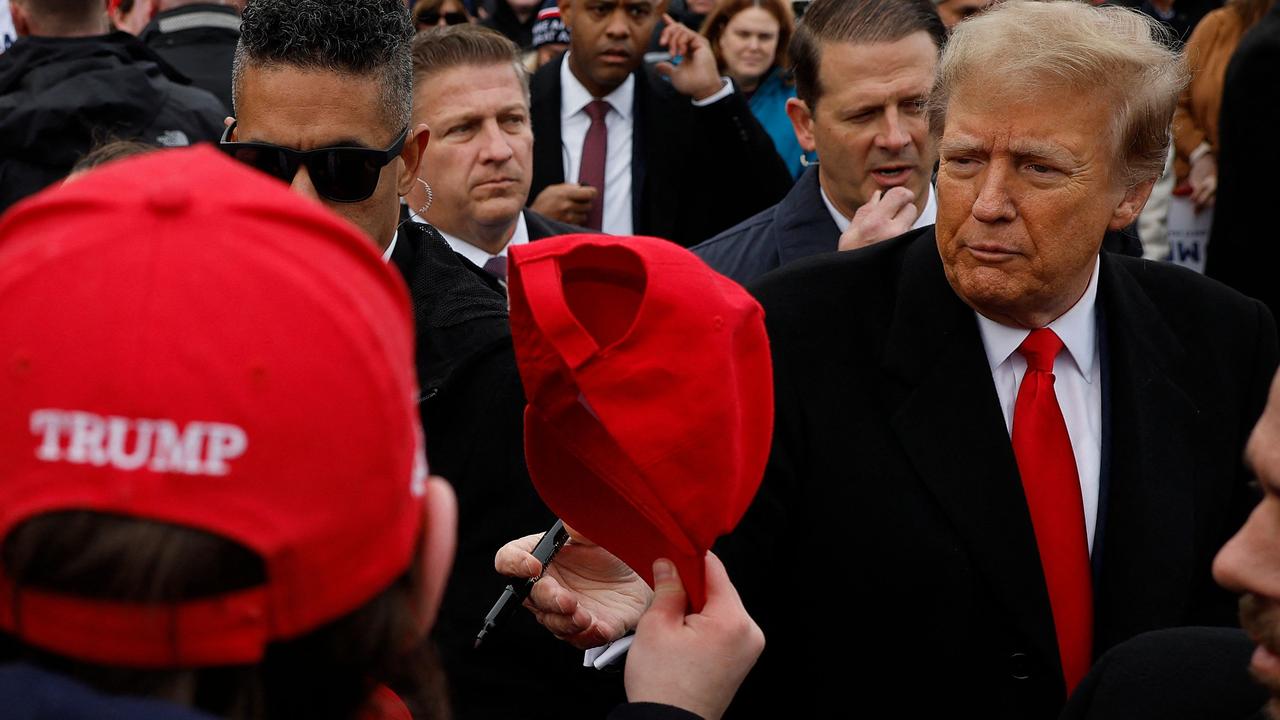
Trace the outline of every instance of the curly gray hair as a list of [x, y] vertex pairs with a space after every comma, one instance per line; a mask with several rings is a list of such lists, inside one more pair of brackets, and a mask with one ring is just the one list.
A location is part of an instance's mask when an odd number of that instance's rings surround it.
[[233, 66], [233, 113], [245, 68], [284, 65], [349, 75], [375, 77], [381, 86], [382, 108], [390, 128], [398, 129], [409, 124], [411, 116], [412, 88], [412, 63], [410, 49], [414, 28], [405, 0], [251, 0], [245, 8]]

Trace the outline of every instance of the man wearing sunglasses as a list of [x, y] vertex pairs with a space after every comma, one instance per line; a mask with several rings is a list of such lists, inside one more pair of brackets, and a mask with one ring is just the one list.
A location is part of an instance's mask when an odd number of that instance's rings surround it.
[[[432, 225], [399, 221], [400, 199], [415, 186], [430, 132], [426, 125], [411, 122], [413, 22], [404, 0], [254, 0], [244, 10], [233, 78], [235, 119], [228, 124], [220, 147], [234, 158], [289, 183], [294, 192], [320, 202], [360, 228], [403, 273], [413, 302], [417, 339], [416, 358], [423, 428], [431, 440], [426, 451], [432, 471], [450, 479], [458, 494], [460, 543], [450, 584], [433, 637], [452, 652], [444, 653], [445, 671], [456, 682], [460, 642], [471, 652], [478, 619], [506, 582], [492, 571], [492, 553], [513, 528], [548, 528], [555, 520], [533, 491], [523, 460], [522, 418], [525, 402], [513, 354], [505, 298], [485, 284], [482, 270], [462, 260]], [[529, 621], [523, 634], [534, 644], [498, 643], [484, 654], [520, 672], [486, 674], [490, 706], [471, 703], [477, 693], [451, 693], [460, 700], [455, 718], [517, 716], [534, 692], [563, 685], [581, 672], [581, 655], [547, 638]], [[616, 678], [604, 678], [598, 688], [579, 689], [562, 707], [566, 717], [600, 717], [623, 697]], [[444, 129], [430, 142], [446, 144]], [[520, 630], [511, 627], [506, 639], [519, 638]], [[423, 214], [426, 198], [412, 207]], [[446, 205], [443, 190], [433, 203]]]

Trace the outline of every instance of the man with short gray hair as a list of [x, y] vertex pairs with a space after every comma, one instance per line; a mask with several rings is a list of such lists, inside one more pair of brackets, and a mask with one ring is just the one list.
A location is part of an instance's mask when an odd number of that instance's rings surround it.
[[[877, 708], [891, 702], [911, 717], [1053, 718], [1097, 655], [1140, 632], [1179, 625], [1234, 624], [1235, 599], [1212, 582], [1211, 559], [1257, 501], [1240, 456], [1262, 408], [1278, 356], [1275, 322], [1266, 307], [1193, 272], [1101, 251], [1104, 233], [1129, 225], [1144, 205], [1167, 149], [1169, 122], [1186, 74], [1180, 57], [1159, 42], [1151, 20], [1131, 10], [1078, 3], [1011, 0], [957, 26], [940, 61], [930, 117], [940, 156], [937, 224], [862, 250], [797, 262], [768, 276], [753, 288], [765, 311], [774, 359], [776, 411], [773, 452], [762, 488], [739, 528], [716, 547], [769, 643], [736, 703], [752, 717], [815, 717], [848, 703]], [[556, 615], [545, 590], [533, 600], [562, 637], [593, 627], [629, 627], [635, 618], [591, 617], [585, 626]]]

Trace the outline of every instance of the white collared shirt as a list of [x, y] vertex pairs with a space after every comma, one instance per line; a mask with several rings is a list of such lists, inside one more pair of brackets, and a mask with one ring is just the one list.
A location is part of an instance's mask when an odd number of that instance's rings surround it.
[[393, 234], [393, 238], [382, 254], [382, 258], [384, 262], [390, 261], [398, 240], [398, 230]]
[[[604, 200], [601, 232], [618, 235], [631, 235], [633, 227], [632, 206], [632, 142], [634, 130], [634, 113], [635, 75], [628, 75], [624, 82], [603, 98], [611, 107], [605, 118], [607, 141]], [[571, 72], [568, 53], [561, 62], [560, 77], [562, 91], [560, 113], [563, 163], [565, 183], [577, 183], [583, 154], [583, 144], [591, 121], [586, 112], [587, 105], [595, 99]]]
[[[937, 205], [935, 191], [930, 183], [928, 200], [924, 209], [909, 229], [913, 230], [935, 224], [936, 220]], [[844, 216], [832, 202], [823, 188], [819, 185], [821, 197], [839, 231], [842, 235], [851, 225], [851, 219]]]
[[[632, 157], [634, 126], [635, 74], [627, 76], [624, 82], [603, 98], [611, 107], [605, 118], [607, 141], [605, 168], [605, 187], [601, 232], [617, 235], [631, 235], [633, 231], [632, 198]], [[566, 183], [578, 183], [584, 143], [591, 121], [584, 108], [595, 99], [570, 70], [570, 54], [566, 53], [560, 67], [561, 99], [560, 114], [564, 179]], [[718, 92], [700, 101], [691, 102], [700, 108], [732, 95], [734, 87], [728, 78], [722, 78], [722, 87]]]
[[[520, 212], [517, 217], [517, 222], [512, 237], [496, 255], [490, 253], [462, 239], [445, 232], [437, 228], [441, 235], [453, 250], [480, 268], [484, 268], [487, 262], [494, 257], [507, 256], [510, 246], [526, 244], [530, 241], [524, 213]], [[425, 224], [425, 221], [414, 215], [410, 215], [414, 221]]]
[[[1047, 326], [1057, 334], [1065, 346], [1054, 362], [1054, 388], [1067, 428], [1075, 458], [1081, 490], [1088, 543], [1091, 551], [1096, 527], [1100, 479], [1102, 423], [1101, 418], [1102, 394], [1096, 316], [1095, 312], [1100, 260], [1096, 260], [1092, 276], [1084, 294], [1072, 308]], [[981, 336], [1008, 431], [1011, 436], [1014, 410], [1018, 391], [1027, 367], [1026, 359], [1016, 350], [1030, 333], [1027, 329], [1008, 327], [977, 314]]]

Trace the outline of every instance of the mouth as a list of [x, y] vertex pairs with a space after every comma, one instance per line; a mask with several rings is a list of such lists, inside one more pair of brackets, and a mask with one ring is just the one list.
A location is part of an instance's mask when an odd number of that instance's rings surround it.
[[631, 61], [632, 55], [630, 52], [622, 49], [608, 49], [599, 53], [598, 57], [603, 63], [617, 65], [626, 64]]
[[893, 164], [876, 167], [871, 172], [871, 178], [883, 189], [904, 185], [910, 181], [915, 175], [915, 166], [906, 164]]
[[1005, 246], [993, 243], [967, 243], [964, 248], [976, 259], [983, 263], [990, 264], [1005, 262], [1019, 255], [1017, 252]]
[[1250, 664], [1250, 671], [1260, 682], [1269, 688], [1276, 689], [1280, 688], [1280, 656], [1264, 644], [1259, 644], [1252, 656]]
[[517, 183], [517, 179], [506, 177], [488, 180], [478, 183], [474, 186], [476, 190], [497, 191], [504, 190], [513, 186]]

